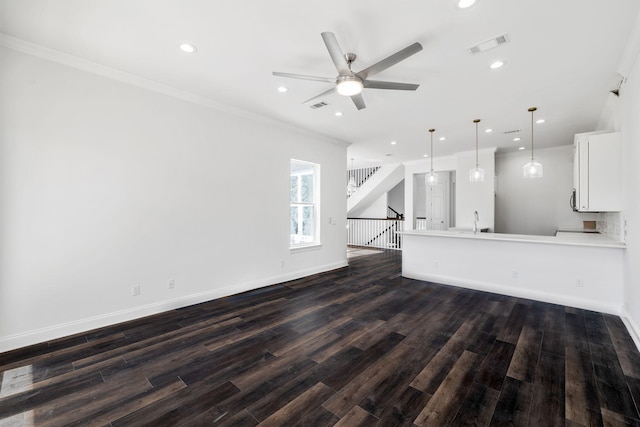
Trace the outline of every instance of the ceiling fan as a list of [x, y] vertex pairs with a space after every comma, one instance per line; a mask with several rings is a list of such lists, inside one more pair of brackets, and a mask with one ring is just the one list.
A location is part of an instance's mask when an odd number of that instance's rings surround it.
[[415, 91], [420, 85], [415, 84], [369, 80], [369, 77], [379, 73], [422, 50], [422, 45], [417, 42], [356, 73], [352, 71], [351, 67], [357, 56], [352, 53], [343, 54], [335, 36], [332, 32], [323, 32], [321, 34], [328, 51], [338, 72], [338, 76], [334, 78], [312, 76], [278, 72], [273, 72], [274, 76], [333, 83], [334, 87], [304, 102], [309, 103], [325, 96], [335, 91], [344, 96], [349, 96], [359, 111], [367, 107], [361, 93], [364, 88], [371, 89], [408, 90]]

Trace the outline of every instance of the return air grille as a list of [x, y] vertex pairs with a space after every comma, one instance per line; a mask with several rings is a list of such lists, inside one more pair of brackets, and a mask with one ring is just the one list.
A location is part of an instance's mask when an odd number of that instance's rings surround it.
[[507, 34], [503, 34], [494, 38], [484, 41], [472, 47], [468, 48], [468, 50], [471, 54], [475, 54], [489, 50], [497, 47], [502, 44], [507, 43], [509, 40]]
[[328, 104], [323, 101], [320, 102], [312, 105], [311, 104], [310, 108], [315, 109], [321, 108], [328, 105]]

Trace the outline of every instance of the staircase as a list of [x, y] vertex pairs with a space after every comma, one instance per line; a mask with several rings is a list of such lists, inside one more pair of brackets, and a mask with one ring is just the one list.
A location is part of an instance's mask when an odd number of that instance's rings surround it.
[[404, 179], [404, 165], [400, 164], [391, 164], [382, 166], [365, 181], [359, 188], [357, 192], [347, 199], [347, 217], [352, 217], [360, 215], [365, 209], [384, 194], [388, 192]]

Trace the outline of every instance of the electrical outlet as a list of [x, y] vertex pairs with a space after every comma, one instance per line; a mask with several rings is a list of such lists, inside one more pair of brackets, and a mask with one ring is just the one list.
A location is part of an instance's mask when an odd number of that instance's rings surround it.
[[281, 267], [284, 267], [285, 265], [285, 261], [283, 260], [281, 260]]
[[584, 284], [583, 279], [577, 279], [576, 282], [576, 286], [580, 288], [584, 287]]
[[516, 279], [519, 278], [519, 271], [517, 270], [513, 270], [512, 273], [512, 278]]
[[175, 289], [175, 280], [172, 279], [168, 281], [167, 286], [168, 289]]
[[439, 261], [434, 261], [434, 268], [439, 268]]
[[132, 296], [139, 296], [141, 292], [141, 287], [140, 285], [136, 285], [132, 287]]

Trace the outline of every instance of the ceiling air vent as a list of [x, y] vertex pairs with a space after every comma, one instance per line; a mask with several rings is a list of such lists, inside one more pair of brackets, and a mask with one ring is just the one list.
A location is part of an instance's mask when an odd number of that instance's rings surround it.
[[484, 41], [472, 47], [468, 48], [468, 50], [471, 54], [475, 54], [489, 50], [497, 47], [502, 44], [507, 43], [509, 40], [507, 34], [503, 34], [494, 38]]
[[509, 134], [518, 133], [521, 131], [518, 129], [514, 130], [505, 131], [504, 134]]
[[315, 109], [321, 108], [328, 105], [328, 104], [322, 101], [321, 102], [311, 105], [310, 104], [310, 108]]

